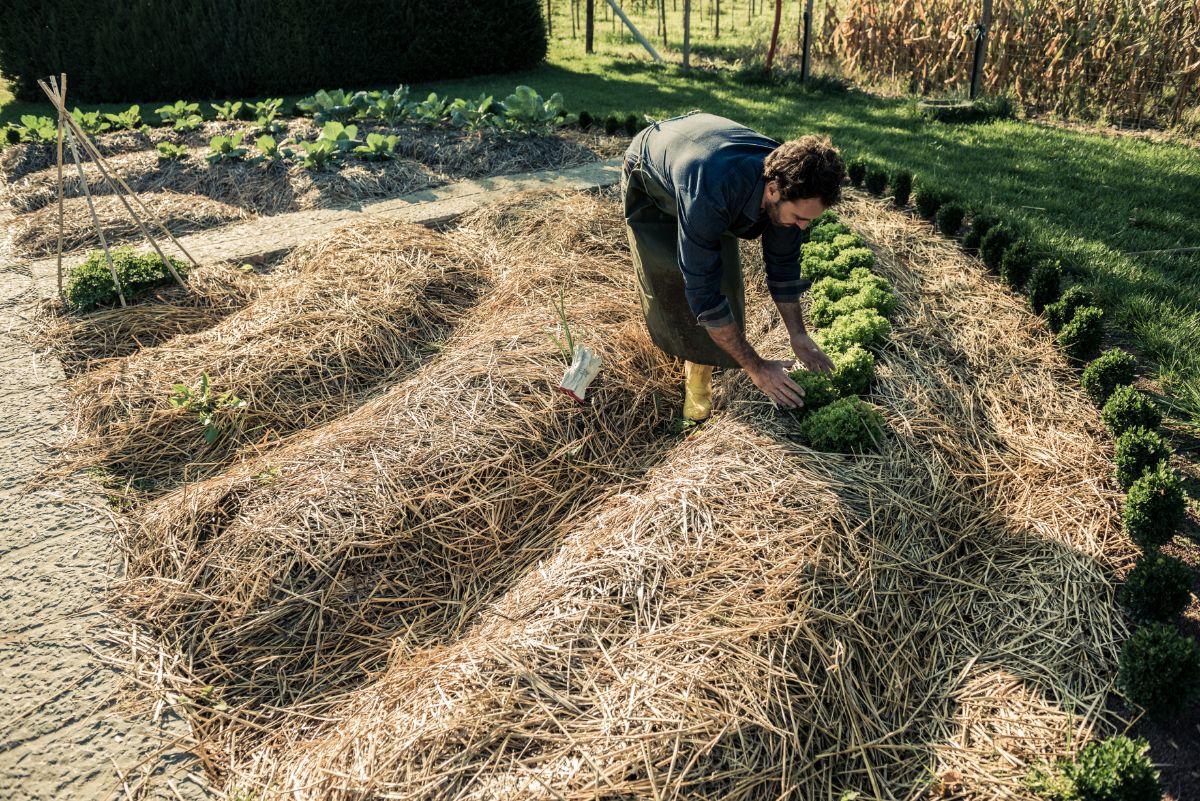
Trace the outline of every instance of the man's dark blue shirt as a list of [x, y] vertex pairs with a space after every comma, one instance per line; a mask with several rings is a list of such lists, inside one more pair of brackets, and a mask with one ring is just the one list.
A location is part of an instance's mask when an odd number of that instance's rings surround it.
[[810, 283], [800, 278], [799, 255], [801, 246], [809, 234], [793, 226], [775, 227], [761, 205], [766, 182], [763, 176], [763, 161], [780, 143], [728, 119], [705, 113], [695, 113], [654, 124], [637, 134], [627, 152], [638, 159], [651, 178], [675, 198], [678, 227], [677, 261], [683, 273], [686, 299], [700, 326], [724, 326], [734, 321], [728, 301], [722, 294], [721, 237], [727, 231], [744, 240], [761, 237], [768, 290], [776, 302], [795, 302]]

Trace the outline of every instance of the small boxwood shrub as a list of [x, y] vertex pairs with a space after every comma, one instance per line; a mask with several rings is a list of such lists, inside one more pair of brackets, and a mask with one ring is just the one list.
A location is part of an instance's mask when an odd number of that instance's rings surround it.
[[1117, 601], [1135, 623], [1171, 622], [1185, 609], [1190, 601], [1192, 580], [1191, 570], [1182, 560], [1157, 552], [1151, 552], [1140, 561], [1129, 574], [1117, 595]]
[[1136, 361], [1132, 355], [1119, 348], [1113, 348], [1106, 351], [1084, 369], [1081, 381], [1084, 390], [1097, 406], [1103, 407], [1117, 387], [1131, 385], [1135, 378]]
[[971, 251], [978, 250], [985, 235], [994, 227], [1000, 223], [1000, 219], [993, 215], [980, 213], [974, 215], [970, 227], [964, 235], [962, 243], [963, 247]]
[[622, 123], [615, 114], [609, 114], [604, 118], [603, 128], [606, 135], [613, 136], [617, 134], [621, 129]]
[[1122, 511], [1122, 519], [1126, 533], [1134, 542], [1148, 550], [1169, 542], [1182, 524], [1186, 511], [1186, 500], [1181, 475], [1161, 461], [1158, 466], [1133, 482], [1128, 492]]
[[829, 222], [816, 227], [810, 232], [809, 241], [806, 246], [824, 243], [831, 244], [835, 238], [841, 235], [848, 235], [852, 234], [851, 229], [843, 223], [837, 222]]
[[590, 129], [595, 123], [593, 116], [587, 110], [579, 111], [577, 122], [577, 127], [581, 130], [585, 131]]
[[1120, 654], [1117, 682], [1128, 699], [1146, 710], [1153, 719], [1172, 719], [1200, 697], [1200, 650], [1193, 639], [1180, 633], [1172, 626], [1160, 623], [1151, 623], [1137, 629], [1125, 643]]
[[[118, 290], [112, 279], [104, 253], [98, 250], [92, 252], [85, 262], [72, 269], [66, 279], [64, 290], [67, 303], [77, 311], [84, 312], [102, 306], [109, 306], [119, 302]], [[111, 249], [112, 262], [127, 301], [131, 300], [139, 293], [149, 289], [171, 283], [174, 279], [156, 253], [140, 253], [129, 247]], [[179, 260], [169, 257], [180, 277], [186, 277], [188, 267]]]
[[632, 137], [640, 131], [642, 126], [638, 115], [630, 112], [624, 120], [624, 130], [626, 134]]
[[864, 181], [864, 188], [873, 195], [878, 196], [883, 194], [887, 186], [888, 176], [886, 171], [882, 167], [872, 166], [868, 168]]
[[814, 449], [828, 452], [855, 453], [871, 449], [882, 439], [883, 427], [883, 418], [873, 407], [856, 397], [844, 397], [806, 416], [800, 425], [800, 431]]
[[852, 185], [857, 188], [862, 186], [868, 170], [868, 165], [865, 159], [861, 158], [857, 158], [850, 161], [847, 167], [847, 174]]
[[792, 380], [804, 390], [804, 406], [796, 410], [792, 410], [794, 414], [805, 415], [818, 410], [838, 399], [839, 394], [833, 384], [830, 373], [817, 372], [801, 369], [788, 373]]
[[1028, 280], [1036, 262], [1035, 256], [1026, 240], [1018, 240], [1005, 249], [1001, 257], [999, 267], [1001, 278], [1015, 289], [1020, 289]]
[[1136, 427], [1141, 427], [1151, 430], [1156, 430], [1161, 422], [1161, 413], [1150, 399], [1130, 385], [1120, 385], [1113, 389], [1101, 411], [1101, 419], [1112, 435], [1117, 438], [1126, 431]]
[[943, 204], [938, 208], [935, 217], [938, 230], [945, 236], [953, 238], [961, 228], [965, 215], [965, 208], [957, 202], [948, 202]]
[[828, 352], [840, 352], [857, 345], [869, 350], [882, 345], [890, 332], [890, 326], [887, 319], [872, 309], [862, 309], [837, 317], [827, 328], [819, 330], [815, 336], [822, 349]]
[[1094, 741], [1082, 747], [1075, 761], [1059, 760], [1051, 771], [1034, 770], [1028, 782], [1030, 789], [1048, 801], [1161, 801], [1162, 791], [1159, 785], [1159, 774], [1149, 756], [1149, 742], [1140, 738], [1135, 740], [1119, 735], [1103, 741]]
[[1065, 325], [1057, 336], [1056, 342], [1069, 359], [1077, 363], [1082, 363], [1094, 359], [1099, 355], [1103, 332], [1103, 310], [1093, 306], [1078, 308], [1070, 322]]
[[1056, 261], [1040, 260], [1034, 268], [1030, 277], [1027, 288], [1027, 296], [1030, 304], [1036, 313], [1042, 313], [1046, 306], [1058, 300], [1061, 293], [1061, 265]]
[[951, 199], [945, 193], [933, 187], [918, 186], [914, 199], [919, 215], [926, 219], [933, 219], [941, 206]]
[[1096, 306], [1095, 299], [1091, 292], [1079, 286], [1072, 286], [1063, 293], [1059, 300], [1046, 305], [1044, 311], [1047, 324], [1052, 332], [1057, 333], [1072, 319], [1077, 309], [1086, 306]]
[[902, 170], [894, 173], [891, 179], [891, 185], [894, 204], [901, 209], [907, 206], [912, 192], [913, 180], [912, 173]]
[[1006, 225], [1002, 223], [992, 227], [982, 238], [979, 248], [980, 257], [987, 267], [993, 271], [999, 270], [1003, 254], [1016, 240], [1015, 233]]
[[854, 345], [830, 355], [836, 367], [832, 374], [833, 385], [842, 396], [862, 395], [868, 393], [875, 377], [875, 360], [872, 354], [860, 346]]
[[1145, 428], [1135, 427], [1124, 432], [1116, 439], [1114, 459], [1116, 479], [1122, 488], [1128, 490], [1134, 482], [1148, 472], [1156, 470], [1160, 463], [1169, 460], [1171, 450], [1160, 435]]

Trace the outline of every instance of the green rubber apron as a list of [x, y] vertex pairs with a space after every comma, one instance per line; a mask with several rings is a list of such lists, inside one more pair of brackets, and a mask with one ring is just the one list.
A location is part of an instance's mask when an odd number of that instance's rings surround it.
[[[626, 154], [622, 182], [627, 232], [638, 282], [642, 309], [651, 340], [666, 353], [697, 364], [737, 369], [738, 364], [715, 343], [704, 328], [698, 324], [686, 300], [683, 275], [677, 260], [678, 224], [675, 200], [646, 170], [636, 155]], [[744, 328], [744, 284], [737, 237], [726, 230], [721, 238], [722, 293], [728, 299], [735, 322]]]

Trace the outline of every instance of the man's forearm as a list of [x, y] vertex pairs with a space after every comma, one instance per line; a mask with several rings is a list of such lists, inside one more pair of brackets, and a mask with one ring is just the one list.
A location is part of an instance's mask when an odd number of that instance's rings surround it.
[[775, 301], [775, 303], [790, 337], [807, 334], [802, 311], [801, 305], [798, 301], [788, 302]]
[[741, 327], [736, 321], [723, 326], [710, 326], [705, 329], [716, 344], [732, 358], [745, 370], [751, 370], [761, 365], [763, 360], [747, 340]]

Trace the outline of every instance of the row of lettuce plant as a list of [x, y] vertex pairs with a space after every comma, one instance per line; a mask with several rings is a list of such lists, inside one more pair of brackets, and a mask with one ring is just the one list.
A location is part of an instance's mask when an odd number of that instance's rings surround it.
[[[1068, 361], [1081, 369], [1081, 384], [1088, 397], [1099, 407], [1101, 420], [1115, 440], [1114, 479], [1127, 492], [1122, 508], [1123, 528], [1144, 553], [1118, 591], [1117, 600], [1135, 627], [1120, 653], [1117, 680], [1126, 697], [1146, 710], [1151, 719], [1165, 720], [1176, 716], [1200, 698], [1200, 647], [1171, 624], [1189, 604], [1192, 575], [1186, 563], [1159, 550], [1177, 534], [1187, 514], [1182, 476], [1169, 465], [1171, 449], [1158, 430], [1163, 418], [1152, 398], [1136, 389], [1136, 359], [1120, 347], [1101, 351], [1104, 334], [1104, 313], [1089, 290], [1078, 284], [1064, 289], [1061, 263], [1039, 251], [1016, 221], [968, 207], [937, 187], [917, 182], [915, 195], [913, 175], [905, 170], [892, 171], [865, 159], [855, 159], [847, 168], [852, 183], [881, 198], [890, 188], [892, 203], [905, 209], [912, 194], [916, 213], [977, 257], [1015, 291], [1023, 292], [1034, 311], [1041, 316]], [[1083, 750], [1075, 762], [1061, 762], [1052, 769], [1036, 771], [1030, 781], [1046, 797], [1085, 798], [1088, 784], [1105, 780], [1102, 775], [1119, 775], [1123, 791], [1112, 798], [1160, 798], [1160, 793], [1145, 741], [1118, 737]], [[1074, 787], [1075, 795], [1060, 795], [1067, 786]]]
[[882, 442], [884, 423], [882, 415], [861, 397], [869, 392], [875, 377], [875, 353], [885, 344], [890, 333], [889, 315], [897, 303], [890, 282], [872, 272], [876, 258], [863, 239], [844, 224], [829, 210], [811, 224], [808, 241], [801, 248], [801, 276], [812, 281], [808, 319], [817, 328], [812, 337], [834, 362], [835, 368], [831, 373], [796, 370], [789, 375], [805, 392], [803, 407], [792, 413], [799, 418], [799, 430], [813, 449], [829, 452], [859, 453], [874, 449]]

